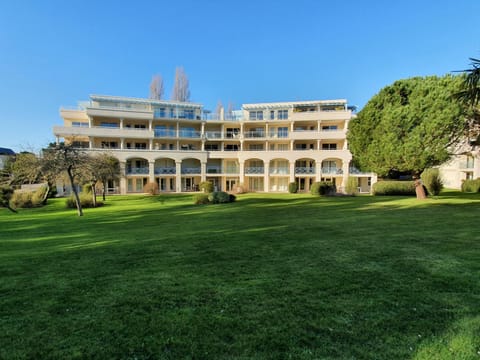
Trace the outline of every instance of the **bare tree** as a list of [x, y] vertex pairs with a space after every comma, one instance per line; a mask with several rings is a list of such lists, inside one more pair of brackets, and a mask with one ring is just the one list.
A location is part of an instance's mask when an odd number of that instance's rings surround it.
[[120, 175], [120, 165], [119, 160], [109, 153], [101, 153], [93, 156], [89, 156], [85, 165], [84, 178], [91, 184], [92, 190], [94, 208], [96, 205], [96, 187], [97, 182], [101, 182], [103, 187], [102, 196], [104, 202], [106, 198], [106, 192], [108, 181], [118, 179]]
[[234, 103], [230, 101], [228, 102], [227, 111], [227, 115], [231, 118], [233, 118], [234, 104]]
[[76, 203], [78, 216], [83, 216], [82, 208], [77, 189], [75, 185], [75, 178], [79, 176], [78, 172], [82, 170], [82, 166], [86, 161], [86, 155], [78, 149], [70, 145], [61, 144], [52, 144], [47, 148], [42, 151], [42, 173], [48, 178], [55, 178], [60, 176], [65, 172], [67, 173], [75, 200]]
[[163, 79], [161, 75], [157, 74], [152, 77], [152, 80], [150, 84], [150, 99], [159, 100], [161, 100], [164, 94], [164, 86]]
[[217, 119], [221, 119], [221, 116], [224, 108], [221, 100], [219, 100], [216, 107], [215, 113], [217, 117]]
[[183, 67], [177, 67], [176, 69], [174, 86], [173, 89], [171, 99], [175, 101], [186, 102], [190, 101], [190, 97], [189, 82], [188, 78], [184, 71]]

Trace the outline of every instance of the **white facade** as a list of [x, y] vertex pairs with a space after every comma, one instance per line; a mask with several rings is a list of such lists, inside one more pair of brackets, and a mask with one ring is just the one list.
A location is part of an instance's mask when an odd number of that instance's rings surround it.
[[76, 109], [61, 109], [60, 113], [64, 121], [63, 126], [55, 126], [53, 131], [58, 141], [62, 139], [92, 152], [108, 152], [118, 158], [121, 164], [122, 176], [119, 184], [111, 184], [118, 193], [143, 192], [143, 186], [150, 182], [158, 182], [160, 191], [169, 192], [196, 191], [200, 182], [210, 179], [218, 190], [231, 191], [240, 184], [249, 191], [276, 192], [287, 192], [289, 182], [297, 182], [300, 191], [308, 191], [313, 181], [334, 181], [341, 192], [349, 176], [357, 177], [359, 190], [368, 193], [376, 179], [374, 173], [361, 173], [351, 166], [352, 155], [349, 151], [346, 136], [349, 121], [353, 115], [345, 100], [310, 101], [246, 104], [240, 110], [227, 114], [222, 108], [216, 115], [203, 110], [202, 104], [146, 99], [92, 95], [89, 100]]
[[439, 167], [440, 174], [446, 188], [460, 189], [463, 181], [469, 179], [476, 179], [480, 177], [480, 155], [478, 150], [468, 151], [461, 155], [456, 155], [452, 157], [452, 159]]

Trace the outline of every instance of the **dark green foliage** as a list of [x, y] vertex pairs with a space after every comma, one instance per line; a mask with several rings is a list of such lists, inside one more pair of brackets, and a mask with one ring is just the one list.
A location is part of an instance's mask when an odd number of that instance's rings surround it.
[[421, 175], [421, 179], [424, 185], [427, 190], [429, 195], [435, 196], [439, 195], [443, 187], [443, 182], [440, 175], [438, 168], [430, 168], [424, 170]]
[[351, 176], [349, 176], [347, 180], [347, 183], [345, 189], [345, 193], [353, 196], [358, 194], [358, 178]]
[[329, 195], [334, 195], [336, 192], [336, 187], [334, 183], [330, 182], [316, 182], [314, 183], [313, 183], [310, 189], [311, 194], [314, 195], [318, 195], [322, 196]]
[[204, 181], [199, 184], [199, 189], [205, 193], [212, 193], [214, 189], [214, 185], [213, 182], [209, 181]]
[[[94, 204], [93, 199], [91, 193], [80, 193], [79, 198], [82, 208], [92, 208], [101, 206], [104, 204], [100, 201], [96, 201], [96, 204]], [[72, 209], [77, 208], [75, 198], [72, 194], [70, 197], [66, 198], [65, 203], [67, 208], [71, 208]]]
[[222, 191], [217, 191], [219, 192], [213, 192], [209, 194], [208, 193], [208, 198], [209, 202], [213, 204], [228, 203], [230, 202], [230, 194], [227, 193]]
[[475, 193], [480, 192], [480, 178], [476, 178], [478, 179], [471, 179], [463, 181], [461, 188], [462, 192], [471, 192]]
[[298, 189], [298, 186], [296, 182], [291, 182], [290, 184], [289, 182], [288, 189], [289, 193], [297, 193]]
[[373, 185], [373, 195], [405, 195], [416, 195], [415, 189], [415, 185], [414, 181], [379, 181]]
[[202, 193], [198, 194], [193, 195], [193, 201], [195, 205], [203, 204], [207, 204], [209, 203], [208, 194]]
[[14, 189], [10, 186], [6, 185], [2, 185], [1, 187], [0, 185], [0, 207], [4, 207], [8, 209], [13, 212], [17, 212], [10, 205], [10, 201], [13, 195], [14, 191]]
[[462, 81], [461, 77], [448, 75], [443, 77], [417, 77], [398, 81], [382, 89], [378, 94], [371, 98], [364, 108], [350, 121], [348, 136], [349, 148], [353, 155], [356, 163], [361, 169], [375, 172], [381, 176], [386, 176], [392, 171], [420, 173], [426, 168], [440, 164], [449, 158], [448, 146], [457, 141], [462, 134], [466, 124], [463, 116], [465, 107], [459, 102], [454, 100], [453, 96], [460, 88]]

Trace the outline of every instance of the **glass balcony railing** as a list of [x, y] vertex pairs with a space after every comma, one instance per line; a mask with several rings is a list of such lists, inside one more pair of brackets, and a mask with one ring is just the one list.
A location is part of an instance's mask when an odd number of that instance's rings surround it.
[[149, 172], [149, 168], [147, 167], [131, 167], [133, 168], [128, 168], [126, 169], [126, 173], [127, 175], [144, 174], [148, 174]]
[[155, 174], [176, 174], [176, 167], [161, 167], [159, 168], [155, 168]]
[[264, 167], [245, 167], [245, 174], [264, 174]]
[[295, 167], [295, 174], [315, 174], [315, 167]]

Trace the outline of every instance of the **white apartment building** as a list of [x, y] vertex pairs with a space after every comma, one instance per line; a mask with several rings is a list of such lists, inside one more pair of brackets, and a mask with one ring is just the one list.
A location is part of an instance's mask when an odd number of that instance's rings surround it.
[[244, 104], [241, 109], [228, 114], [221, 110], [215, 115], [203, 109], [203, 105], [196, 103], [97, 95], [91, 95], [89, 101], [80, 103], [76, 109], [61, 108], [60, 114], [64, 122], [63, 126], [54, 126], [53, 131], [58, 141], [63, 140], [91, 152], [108, 152], [119, 159], [121, 166], [121, 177], [119, 182], [110, 184], [110, 190], [122, 194], [143, 192], [143, 186], [150, 182], [157, 182], [161, 192], [175, 192], [196, 191], [201, 181], [213, 181], [216, 190], [233, 191], [238, 184], [250, 191], [273, 192], [287, 192], [289, 182], [297, 182], [299, 191], [308, 191], [313, 183], [319, 181], [333, 181], [341, 192], [349, 176], [357, 177], [359, 192], [369, 193], [377, 177], [372, 173], [362, 173], [351, 166], [352, 155], [349, 151], [346, 136], [349, 122], [353, 115], [345, 100], [302, 101], [290, 102]]

